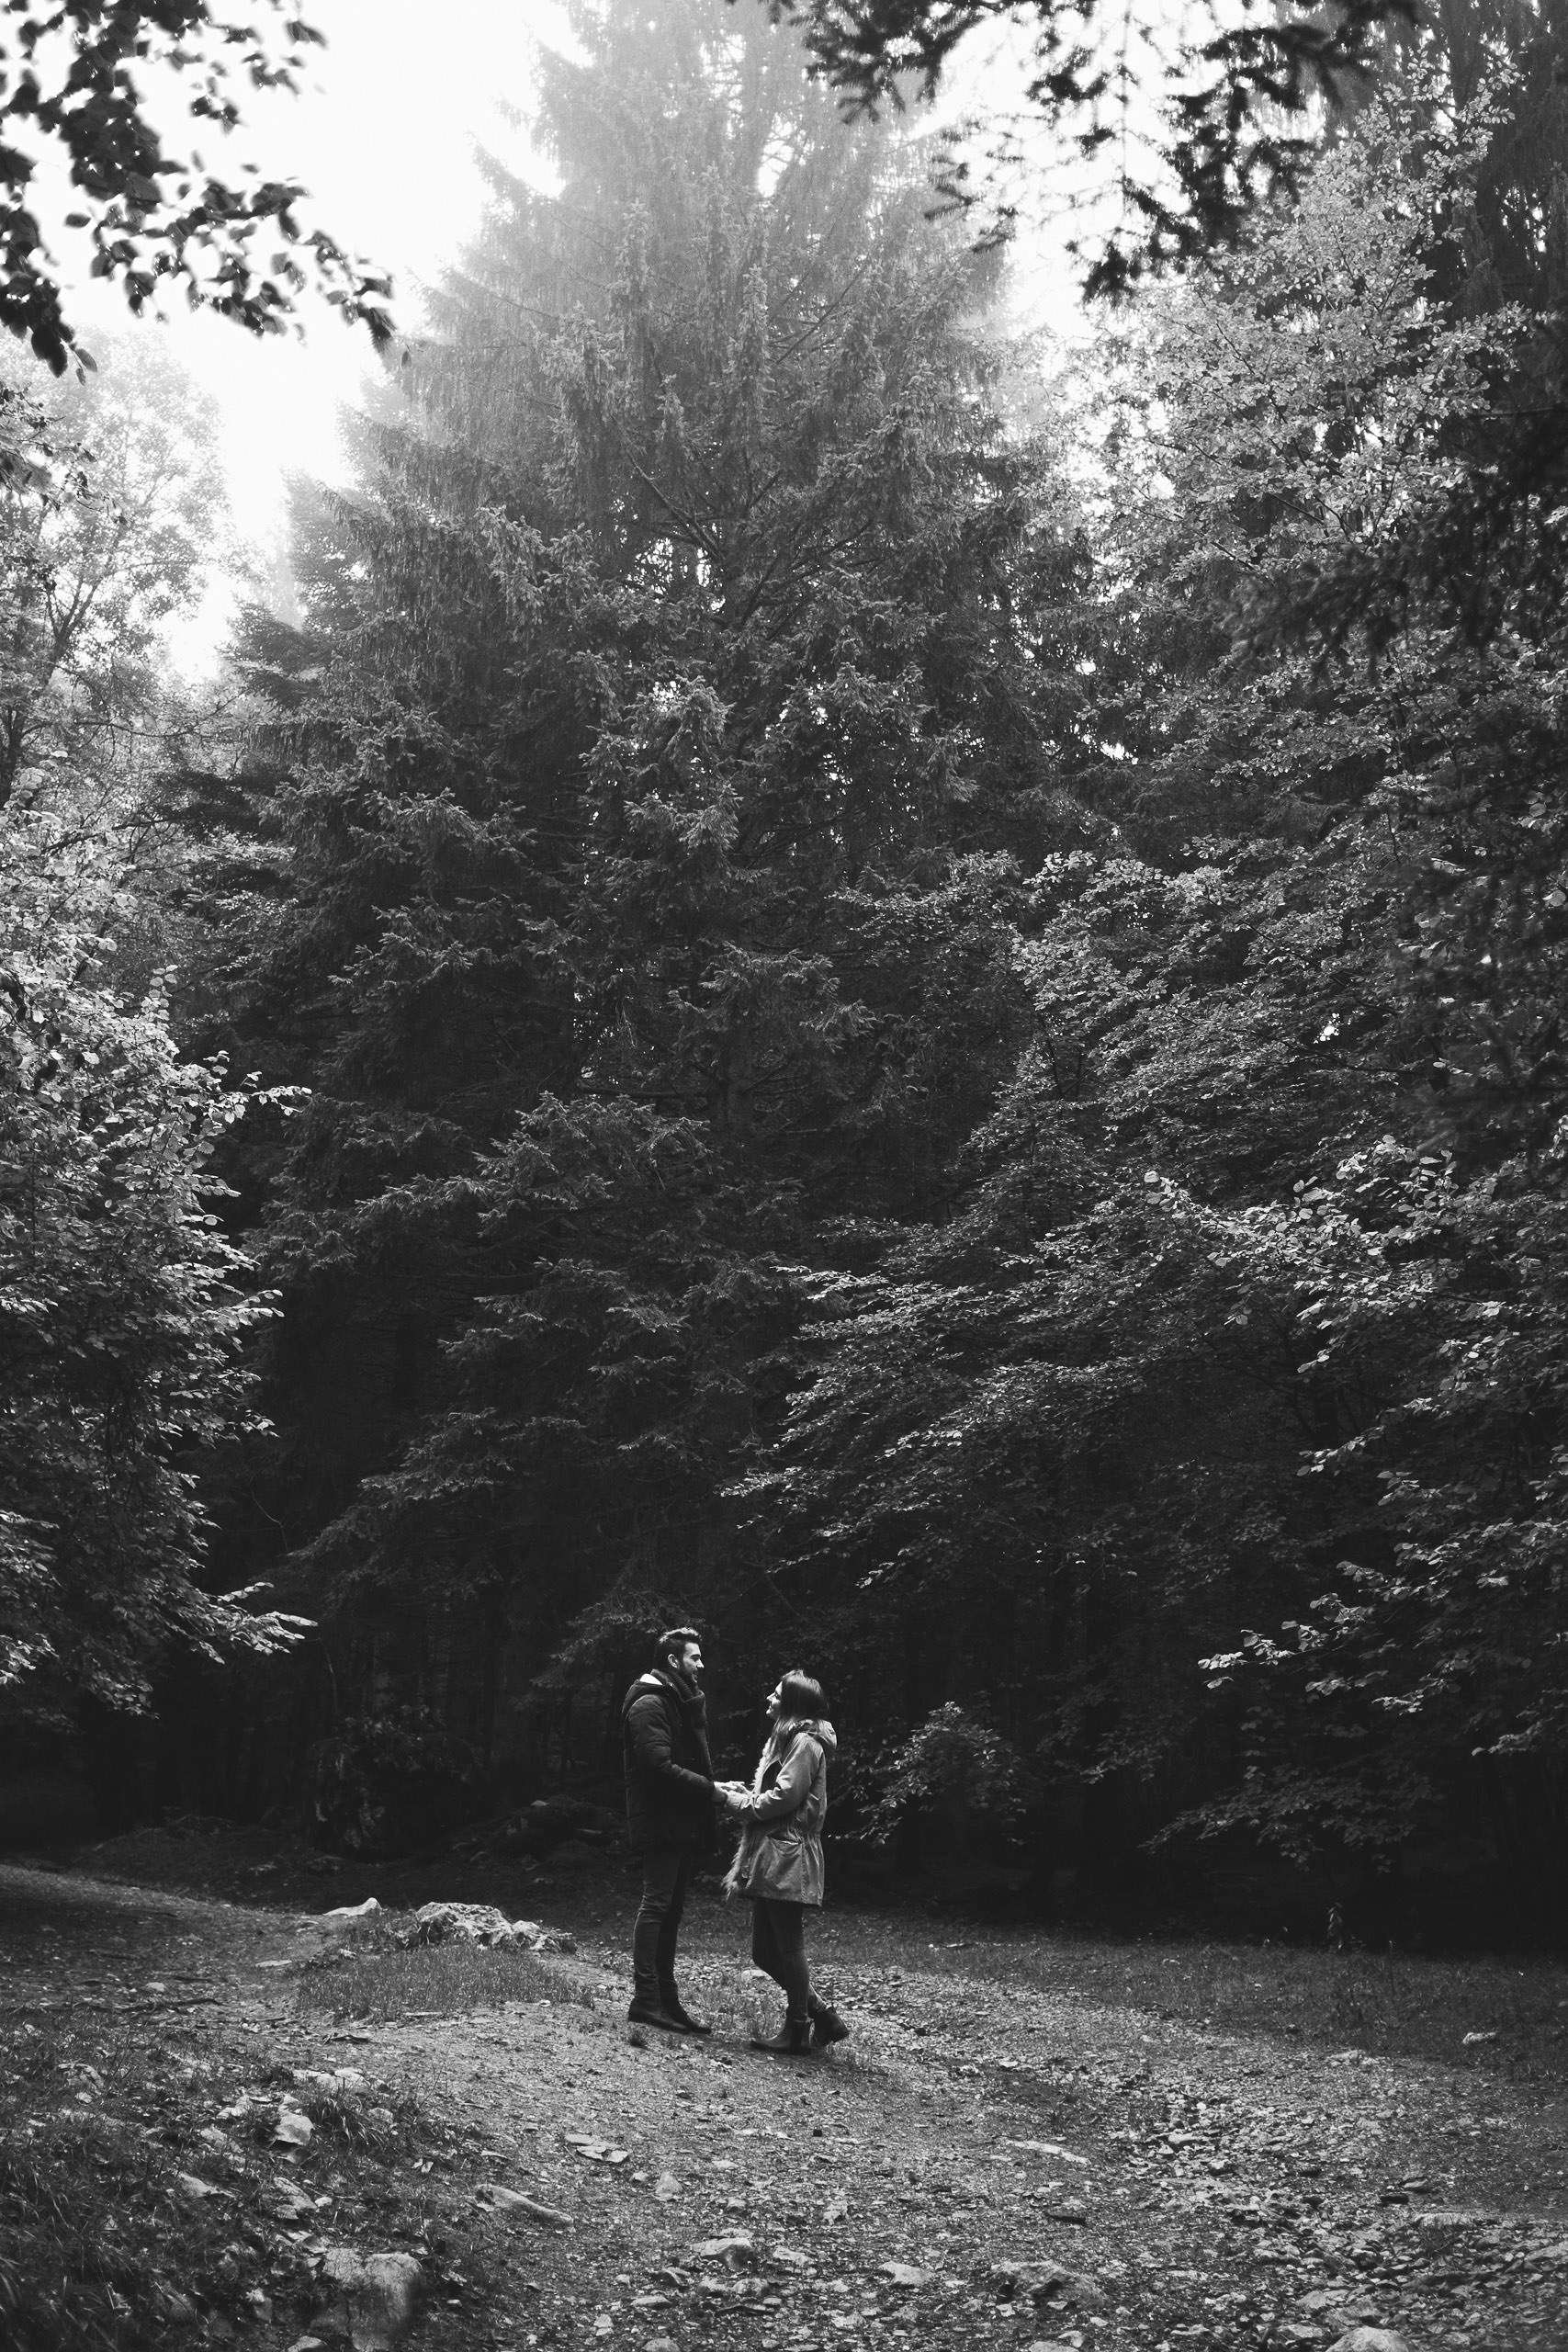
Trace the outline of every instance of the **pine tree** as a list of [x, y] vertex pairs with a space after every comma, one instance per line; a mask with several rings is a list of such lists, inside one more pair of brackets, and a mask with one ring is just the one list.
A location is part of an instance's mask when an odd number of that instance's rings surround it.
[[1070, 580], [1080, 560], [1065, 502], [993, 411], [993, 357], [975, 325], [995, 268], [931, 222], [911, 164], [885, 133], [846, 131], [781, 35], [745, 17], [682, 5], [579, 12], [581, 60], [549, 62], [536, 126], [562, 181], [547, 197], [495, 169], [487, 232], [446, 291], [404, 399], [366, 424], [364, 489], [321, 514], [307, 542], [304, 632], [252, 643], [278, 714], [252, 803], [290, 854], [287, 887], [250, 930], [231, 1016], [315, 1093], [274, 1187], [269, 1248], [286, 1311], [270, 1377], [286, 1448], [271, 1488], [313, 1592], [353, 1593], [452, 1645], [453, 1708], [485, 1729], [495, 1683], [458, 1652], [518, 1634], [515, 1671], [536, 1668], [575, 1613], [615, 1589], [741, 1599], [728, 1484], [779, 1391], [805, 1263], [875, 1245], [879, 1223], [941, 1187], [954, 1146], [987, 1106], [1028, 1016], [1012, 952], [1020, 874], [1066, 821], [1051, 740], [1070, 736], [1077, 703], [1054, 639], [1028, 620], [1025, 583]]

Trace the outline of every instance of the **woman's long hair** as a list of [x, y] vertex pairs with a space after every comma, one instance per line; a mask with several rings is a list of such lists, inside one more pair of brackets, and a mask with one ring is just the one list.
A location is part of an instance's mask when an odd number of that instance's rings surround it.
[[785, 1757], [797, 1736], [828, 1717], [827, 1696], [818, 1679], [794, 1668], [782, 1676], [780, 1683], [780, 1714], [770, 1731], [753, 1777], [753, 1793], [760, 1792], [769, 1766]]

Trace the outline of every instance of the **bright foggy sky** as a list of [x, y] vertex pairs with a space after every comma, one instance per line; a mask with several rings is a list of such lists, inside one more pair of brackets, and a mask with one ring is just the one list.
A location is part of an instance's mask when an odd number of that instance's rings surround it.
[[[241, 130], [203, 149], [215, 167], [254, 160], [268, 176], [294, 176], [311, 191], [308, 218], [394, 277], [399, 326], [420, 331], [419, 287], [434, 281], [478, 226], [483, 198], [475, 151], [484, 147], [527, 169], [527, 144], [498, 110], [504, 104], [529, 110], [536, 41], [570, 42], [554, 0], [317, 0], [308, 12], [329, 43], [310, 53], [308, 85], [297, 96], [251, 96]], [[145, 336], [173, 347], [181, 364], [217, 404], [231, 503], [238, 534], [265, 560], [283, 533], [285, 481], [294, 472], [333, 481], [345, 474], [337, 418], [378, 367], [365, 329], [349, 330], [323, 302], [302, 303], [303, 333], [260, 338], [171, 299], [164, 321], [132, 321], [114, 293], [95, 285], [70, 292], [89, 349], [96, 334], [113, 335], [123, 355]], [[215, 578], [201, 613], [173, 631], [173, 649], [183, 668], [204, 670], [216, 659], [232, 601], [228, 584]]]
[[[531, 111], [536, 45], [571, 46], [558, 0], [315, 0], [306, 13], [326, 36], [327, 49], [310, 52], [307, 86], [297, 96], [251, 96], [242, 129], [207, 155], [215, 166], [254, 161], [268, 176], [295, 176], [312, 193], [307, 219], [394, 277], [399, 325], [420, 331], [419, 287], [434, 281], [478, 226], [484, 196], [474, 154], [485, 148], [527, 172], [533, 165], [525, 137], [503, 118], [502, 106]], [[181, 363], [217, 404], [231, 509], [239, 536], [265, 560], [283, 540], [285, 481], [291, 472], [340, 481], [345, 473], [337, 420], [376, 367], [365, 330], [350, 331], [321, 302], [302, 304], [304, 334], [259, 338], [171, 299], [166, 322], [133, 322], [112, 291], [92, 283], [68, 292], [90, 348], [95, 332], [132, 346], [144, 334], [171, 342]], [[201, 612], [173, 630], [170, 648], [182, 669], [202, 673], [216, 663], [232, 607], [232, 584], [215, 574]], [[1059, 266], [1042, 254], [1048, 274], [1065, 289]]]

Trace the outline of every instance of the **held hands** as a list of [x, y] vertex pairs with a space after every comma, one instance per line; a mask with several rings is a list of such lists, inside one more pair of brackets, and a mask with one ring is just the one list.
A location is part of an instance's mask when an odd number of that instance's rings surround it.
[[750, 1811], [750, 1792], [744, 1782], [728, 1781], [715, 1782], [715, 1798], [722, 1811], [732, 1817], [742, 1817]]

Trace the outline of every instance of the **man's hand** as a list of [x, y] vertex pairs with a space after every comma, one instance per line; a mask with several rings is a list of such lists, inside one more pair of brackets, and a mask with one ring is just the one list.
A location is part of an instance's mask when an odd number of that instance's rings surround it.
[[715, 1782], [716, 1800], [726, 1812], [732, 1815], [739, 1815], [746, 1811], [750, 1792], [744, 1782], [729, 1781]]

